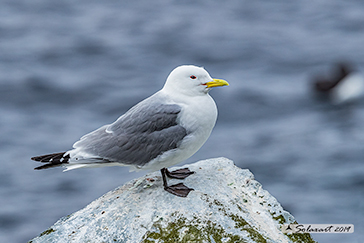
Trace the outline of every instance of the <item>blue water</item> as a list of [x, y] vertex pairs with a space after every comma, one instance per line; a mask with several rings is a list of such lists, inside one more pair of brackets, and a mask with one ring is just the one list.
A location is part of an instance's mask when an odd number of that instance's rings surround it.
[[67, 150], [82, 135], [114, 120], [133, 105], [161, 88], [166, 77], [173, 68], [182, 64], [193, 64], [205, 67], [213, 77], [227, 79], [231, 86], [211, 91], [219, 109], [219, 119], [211, 137], [199, 152], [185, 162], [191, 163], [198, 160], [222, 156], [232, 159], [239, 167], [250, 169], [267, 190], [301, 223], [355, 224], [355, 234], [314, 234], [313, 238], [322, 243], [362, 242], [364, 223], [364, 100], [337, 106], [314, 99], [310, 89], [310, 77], [322, 72], [327, 75], [334, 62], [349, 60], [362, 72], [364, 67], [364, 2], [331, 0], [314, 1], [244, 1], [238, 0], [226, 2], [206, 1], [89, 1], [1, 0], [0, 5], [0, 164], [0, 242], [26, 242], [46, 229], [61, 217], [76, 211], [110, 190], [145, 173], [129, 173], [126, 167], [75, 170], [65, 173], [60, 169], [33, 171], [38, 164], [30, 160], [32, 156]]

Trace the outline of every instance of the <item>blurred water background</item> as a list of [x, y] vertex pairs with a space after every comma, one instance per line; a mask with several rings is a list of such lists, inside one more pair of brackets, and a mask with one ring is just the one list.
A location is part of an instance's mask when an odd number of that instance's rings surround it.
[[355, 224], [355, 234], [313, 234], [314, 239], [320, 242], [340, 243], [345, 242], [362, 242], [364, 206], [364, 103], [362, 99], [348, 105], [334, 105], [314, 99], [310, 89], [310, 77], [320, 73], [327, 74], [334, 63], [343, 60], [351, 61], [361, 72], [364, 66], [364, 2], [359, 0], [283, 1], [170, 1], [164, 0], [146, 1], [90, 1], [0, 0], [0, 9], [0, 242], [26, 242], [46, 229], [61, 217], [75, 212], [110, 190], [145, 173], [131, 173], [124, 167], [84, 169], [62, 173], [62, 169], [34, 171], [36, 164], [29, 157], [48, 153], [65, 151], [84, 134], [113, 121], [130, 107], [161, 88], [170, 71], [180, 64], [193, 64], [205, 67], [213, 77], [226, 79], [231, 83], [229, 87], [210, 91], [219, 108], [218, 122], [210, 138], [200, 151], [185, 162], [223, 156], [232, 159], [239, 167], [250, 169], [267, 190], [301, 223]]

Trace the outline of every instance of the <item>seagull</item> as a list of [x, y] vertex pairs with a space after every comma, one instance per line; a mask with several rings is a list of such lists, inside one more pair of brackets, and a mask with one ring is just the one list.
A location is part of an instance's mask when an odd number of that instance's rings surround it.
[[209, 94], [210, 88], [229, 85], [226, 80], [212, 78], [204, 68], [191, 65], [183, 65], [174, 69], [169, 75], [162, 89], [134, 106], [112, 123], [101, 127], [85, 135], [73, 144], [73, 149], [63, 152], [33, 157], [32, 160], [45, 163], [45, 164], [34, 169], [38, 170], [56, 167], [66, 167], [65, 171], [81, 168], [90, 167], [119, 166], [129, 166], [133, 170], [144, 170], [155, 171], [160, 170], [162, 175], [164, 190], [179, 197], [186, 197], [192, 189], [181, 183], [174, 185], [168, 185], [167, 178], [183, 179], [194, 173], [187, 168], [180, 169], [175, 171], [170, 171], [166, 168], [186, 160], [199, 150], [209, 137], [216, 122], [218, 112], [215, 102]]
[[343, 63], [338, 63], [335, 68], [335, 72], [331, 77], [327, 78], [322, 77], [318, 77], [314, 79], [314, 88], [317, 93], [326, 97], [336, 104], [340, 104], [354, 100], [358, 98], [363, 94], [364, 90], [364, 79], [362, 75], [358, 72], [354, 71], [352, 67], [347, 64]]

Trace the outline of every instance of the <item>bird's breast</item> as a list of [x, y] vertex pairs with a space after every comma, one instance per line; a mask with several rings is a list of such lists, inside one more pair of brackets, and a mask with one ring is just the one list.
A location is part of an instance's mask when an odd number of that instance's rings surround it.
[[209, 96], [205, 96], [201, 97], [196, 97], [188, 103], [182, 105], [182, 109], [179, 116], [179, 123], [186, 129], [188, 133], [209, 133], [205, 135], [209, 136], [216, 122], [217, 118], [217, 108], [215, 103], [213, 99]]

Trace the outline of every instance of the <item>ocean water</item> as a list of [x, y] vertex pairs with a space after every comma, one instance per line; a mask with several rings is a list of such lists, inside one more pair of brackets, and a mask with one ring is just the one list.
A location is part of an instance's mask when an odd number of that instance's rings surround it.
[[341, 1], [337, 0], [307, 1], [231, 1], [227, 2], [207, 1], [90, 1], [0, 0], [0, 7], [0, 212], [0, 242], [26, 242], [38, 235], [60, 218], [80, 209], [110, 190], [145, 173], [129, 173], [128, 168], [120, 167], [76, 170], [65, 173], [60, 169], [33, 171], [37, 164], [29, 158], [41, 154], [65, 151], [83, 135], [105, 124], [112, 122], [132, 106], [161, 88], [170, 71], [180, 64], [193, 64], [205, 67], [213, 77], [227, 79], [231, 86], [210, 91], [219, 108], [218, 122], [211, 136], [204, 146], [185, 163], [221, 156], [233, 159], [237, 166], [250, 169], [267, 190], [301, 223], [355, 224], [355, 234], [313, 234], [314, 239], [322, 243], [362, 242], [364, 223], [364, 99], [345, 105], [335, 105], [315, 99], [310, 89], [312, 76], [329, 73], [334, 63], [344, 60], [351, 62], [362, 73], [364, 66], [364, 2], [359, 0]]

